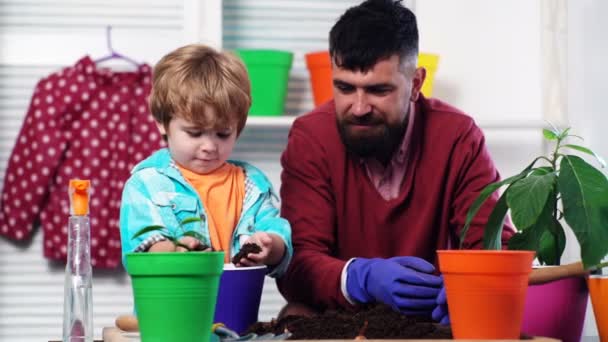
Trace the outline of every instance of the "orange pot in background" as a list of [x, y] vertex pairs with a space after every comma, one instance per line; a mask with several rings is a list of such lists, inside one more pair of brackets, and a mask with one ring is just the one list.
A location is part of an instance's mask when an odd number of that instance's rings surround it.
[[438, 253], [440, 269], [443, 275], [446, 288], [451, 325], [454, 338], [459, 339], [519, 339], [529, 275], [531, 271], [534, 252], [530, 251], [453, 250], [439, 250]]
[[592, 304], [596, 323], [601, 342], [608, 342], [608, 276], [593, 276], [593, 275], [588, 278], [588, 286]]
[[317, 106], [333, 98], [333, 88], [331, 72], [331, 63], [330, 56], [328, 51], [320, 51], [318, 52], [312, 52], [305, 55], [306, 64], [309, 71], [314, 103]]
[[[305, 54], [306, 65], [309, 72], [312, 91], [315, 107], [333, 98], [333, 85], [331, 73], [331, 63], [330, 56], [328, 51], [318, 51]], [[426, 68], [426, 77], [421, 90], [425, 97], [432, 97], [433, 84], [439, 61], [439, 56], [435, 54], [423, 53], [419, 53], [418, 66]]]

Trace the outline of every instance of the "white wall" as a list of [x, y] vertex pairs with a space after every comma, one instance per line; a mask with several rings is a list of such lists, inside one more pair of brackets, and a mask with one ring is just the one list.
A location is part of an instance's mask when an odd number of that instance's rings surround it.
[[522, 0], [497, 1], [477, 0], [423, 0], [416, 2], [416, 11], [419, 22], [420, 40], [421, 51], [436, 53], [440, 55], [439, 69], [436, 81], [435, 96], [446, 100], [481, 120], [499, 120], [505, 122], [541, 121], [542, 117], [541, 71], [539, 67], [541, 62], [540, 45], [540, 6], [538, 1]]
[[608, 114], [605, 103], [605, 97], [608, 92], [608, 66], [606, 62], [608, 54], [608, 41], [605, 36], [608, 31], [608, 23], [605, 19], [608, 14], [608, 2], [600, 0], [580, 0], [578, 1], [569, 1], [568, 9], [569, 13], [568, 52], [568, 108], [572, 125], [580, 128], [582, 134], [587, 138], [585, 143], [589, 145], [602, 156], [608, 157], [608, 140], [604, 131], [608, 125]]
[[[433, 96], [440, 98], [463, 110], [474, 118], [484, 129], [490, 150], [502, 175], [506, 177], [523, 169], [532, 158], [544, 150], [539, 129], [543, 122], [541, 75], [541, 27], [540, 2], [527, 0], [494, 1], [480, 0], [424, 0], [416, 2], [416, 13], [418, 20], [420, 36], [420, 51], [440, 54], [439, 66], [435, 79]], [[517, 151], [513, 149], [517, 141]]]

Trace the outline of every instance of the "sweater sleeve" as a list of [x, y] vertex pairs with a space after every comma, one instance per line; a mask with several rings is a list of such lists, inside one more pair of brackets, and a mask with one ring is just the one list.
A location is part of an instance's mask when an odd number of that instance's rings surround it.
[[[456, 236], [459, 237], [466, 220], [467, 212], [480, 193], [487, 185], [500, 180], [500, 176], [494, 164], [486, 147], [485, 138], [481, 130], [471, 121], [471, 125], [461, 136], [455, 146], [455, 165], [461, 165], [457, 170], [455, 191], [452, 195], [452, 216], [450, 222], [451, 226], [456, 228]], [[483, 249], [482, 243], [485, 226], [491, 213], [499, 198], [499, 193], [495, 191], [486, 201], [478, 211], [471, 224], [463, 245], [464, 249]], [[507, 216], [505, 222], [501, 238], [504, 250], [508, 241], [515, 232]]]
[[10, 157], [4, 180], [0, 202], [0, 234], [10, 239], [21, 240], [29, 237], [33, 229], [33, 225], [36, 221], [49, 192], [56, 169], [64, 155], [67, 142], [66, 125], [69, 121], [68, 104], [72, 102], [62, 92], [60, 83], [66, 81], [56, 73], [39, 82], [35, 89], [27, 114]]
[[345, 261], [333, 257], [336, 246], [336, 231], [335, 226], [336, 208], [335, 199], [332, 193], [328, 164], [331, 160], [322, 146], [297, 119], [290, 131], [287, 147], [281, 158], [283, 170], [281, 177], [281, 214], [291, 223], [294, 254], [291, 263], [285, 275], [277, 281], [278, 287], [284, 297], [290, 302], [300, 302], [321, 310], [326, 308], [351, 307], [342, 294], [340, 280]]

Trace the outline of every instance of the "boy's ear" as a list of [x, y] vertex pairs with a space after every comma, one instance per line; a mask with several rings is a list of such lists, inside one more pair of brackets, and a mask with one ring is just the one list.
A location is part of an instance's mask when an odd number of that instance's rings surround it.
[[157, 121], [155, 121], [157, 127], [161, 135], [167, 135], [166, 130], [163, 124]]

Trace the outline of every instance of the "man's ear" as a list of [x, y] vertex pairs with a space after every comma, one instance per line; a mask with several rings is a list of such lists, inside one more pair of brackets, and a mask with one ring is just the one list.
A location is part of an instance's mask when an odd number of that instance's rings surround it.
[[419, 67], [415, 69], [414, 75], [412, 81], [412, 86], [410, 100], [414, 102], [418, 100], [422, 86], [426, 77], [426, 69], [423, 67]]

